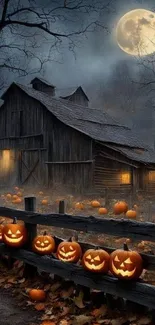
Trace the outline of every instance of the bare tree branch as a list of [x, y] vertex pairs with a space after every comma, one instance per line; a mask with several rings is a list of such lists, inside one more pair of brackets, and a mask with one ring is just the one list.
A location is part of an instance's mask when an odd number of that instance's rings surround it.
[[[100, 18], [101, 13], [109, 10], [113, 0], [102, 1], [104, 0], [54, 0], [50, 1], [46, 0], [42, 1], [28, 0], [0, 0], [0, 13], [1, 17], [0, 22], [0, 62], [1, 76], [3, 69], [7, 70], [12, 73], [18, 73], [19, 76], [38, 71], [41, 71], [46, 63], [53, 60], [60, 51], [63, 43], [68, 46], [75, 56], [75, 46], [77, 46], [77, 42], [81, 40], [82, 35], [86, 36], [91, 32], [102, 29], [107, 31], [107, 28], [104, 23]], [[44, 46], [46, 46], [46, 53], [44, 50]], [[55, 59], [59, 62], [59, 57]]]

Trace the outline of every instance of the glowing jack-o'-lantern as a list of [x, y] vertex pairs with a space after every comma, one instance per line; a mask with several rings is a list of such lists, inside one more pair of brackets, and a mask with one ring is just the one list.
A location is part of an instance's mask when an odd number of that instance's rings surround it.
[[127, 244], [124, 244], [124, 250], [120, 249], [118, 249], [112, 252], [110, 258], [110, 270], [112, 274], [121, 279], [130, 280], [132, 279], [137, 280], [141, 274], [143, 270], [143, 261], [139, 253], [135, 251], [132, 251], [128, 250]]
[[82, 255], [82, 251], [80, 245], [75, 241], [68, 241], [64, 242], [66, 241], [59, 243], [57, 250], [57, 255], [58, 259], [59, 259], [64, 262], [74, 262], [76, 263], [80, 259]]
[[5, 224], [3, 229], [3, 233], [2, 235], [4, 243], [8, 245], [8, 246], [15, 247], [20, 247], [24, 245], [27, 240], [27, 232], [26, 227], [22, 224], [18, 224], [16, 218], [14, 218], [13, 223], [9, 224]]
[[102, 249], [88, 249], [84, 254], [82, 260], [82, 264], [85, 269], [94, 272], [98, 272], [107, 273], [109, 269], [109, 263], [110, 257], [108, 253]]
[[3, 242], [3, 233], [4, 225], [0, 224], [0, 242]]
[[33, 251], [37, 253], [42, 255], [51, 254], [55, 249], [55, 242], [54, 238], [49, 235], [47, 235], [46, 231], [42, 234], [44, 235], [39, 235], [35, 237], [32, 243], [32, 247]]

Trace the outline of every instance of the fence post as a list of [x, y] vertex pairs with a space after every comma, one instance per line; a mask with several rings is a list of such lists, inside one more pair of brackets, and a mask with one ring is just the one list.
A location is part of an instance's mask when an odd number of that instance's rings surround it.
[[[31, 246], [33, 238], [36, 236], [37, 232], [37, 224], [33, 224], [25, 223], [26, 229], [27, 227], [28, 235], [28, 241], [27, 248], [30, 249], [31, 249]], [[36, 211], [36, 197], [25, 197], [24, 199], [25, 207], [25, 211], [34, 212]]]
[[65, 214], [65, 204], [64, 200], [60, 200], [62, 201], [59, 201], [59, 214]]
[[[31, 250], [32, 242], [33, 238], [36, 236], [37, 232], [37, 224], [30, 224], [25, 222], [25, 225], [27, 229], [28, 235], [28, 241], [26, 247], [29, 250]], [[25, 207], [25, 211], [34, 212], [36, 211], [36, 197], [25, 197], [24, 200]], [[27, 276], [29, 276], [30, 274], [31, 277], [37, 273], [37, 268], [31, 265], [26, 264], [25, 267], [24, 275]]]

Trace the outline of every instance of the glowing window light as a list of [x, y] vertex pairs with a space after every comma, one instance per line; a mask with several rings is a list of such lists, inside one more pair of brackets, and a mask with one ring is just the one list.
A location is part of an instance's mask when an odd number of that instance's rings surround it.
[[128, 172], [124, 172], [126, 173], [121, 173], [121, 184], [130, 184], [131, 182], [131, 174]]
[[155, 182], [155, 171], [149, 171], [149, 181], [151, 182]]

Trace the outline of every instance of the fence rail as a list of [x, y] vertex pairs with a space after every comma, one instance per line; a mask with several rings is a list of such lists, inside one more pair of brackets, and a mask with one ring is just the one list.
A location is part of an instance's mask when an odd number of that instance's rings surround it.
[[[0, 207], [0, 215], [11, 218], [15, 217], [19, 220], [23, 220], [25, 223], [29, 233], [29, 244], [23, 249], [13, 249], [7, 247], [2, 243], [0, 246], [0, 255], [6, 255], [24, 261], [27, 265], [31, 265], [43, 271], [55, 274], [74, 281], [75, 283], [99, 290], [100, 290], [107, 294], [112, 294], [154, 309], [155, 293], [155, 286], [148, 284], [141, 280], [125, 282], [117, 279], [112, 276], [106, 275], [93, 274], [84, 270], [81, 266], [60, 261], [51, 256], [40, 256], [31, 251], [31, 242], [36, 233], [37, 224], [72, 229], [80, 231], [101, 233], [115, 236], [119, 236], [137, 239], [155, 241], [155, 224], [149, 222], [145, 223], [121, 219], [122, 220], [105, 218], [103, 219], [94, 217], [74, 216], [64, 213], [64, 202], [61, 201], [59, 207], [59, 213], [41, 214], [34, 212], [35, 208], [36, 198], [30, 197], [32, 198], [25, 198], [25, 209], [26, 211], [13, 209], [4, 207]], [[155, 256], [153, 255], [141, 254], [144, 261], [144, 268], [146, 269], [155, 270]], [[89, 248], [97, 246], [86, 243], [80, 243], [82, 248], [83, 252]], [[100, 247], [105, 249], [110, 253], [116, 248], [107, 247], [100, 245]], [[57, 245], [62, 239], [60, 238], [55, 238]]]
[[130, 220], [120, 219], [115, 219], [105, 218], [103, 219], [92, 216], [87, 217], [85, 216], [74, 216], [67, 214], [60, 214], [56, 213], [46, 214], [41, 214], [39, 213], [13, 209], [4, 207], [0, 207], [0, 214], [4, 216], [12, 218], [15, 217], [27, 223], [32, 224], [37, 224], [57, 227], [71, 229], [79, 231], [101, 233], [114, 236], [120, 236], [130, 238], [137, 240], [155, 241], [155, 224], [150, 222], [139, 222]]

